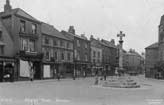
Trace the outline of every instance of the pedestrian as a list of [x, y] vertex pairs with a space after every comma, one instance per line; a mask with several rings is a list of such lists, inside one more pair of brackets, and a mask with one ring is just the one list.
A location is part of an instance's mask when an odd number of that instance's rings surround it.
[[95, 83], [93, 84], [98, 85], [99, 79], [97, 74], [95, 77]]
[[57, 76], [58, 82], [60, 79], [60, 71], [59, 73], [58, 71]]
[[106, 70], [104, 70], [104, 79], [106, 82]]
[[30, 80], [33, 81], [35, 72], [34, 69], [32, 62], [29, 62], [29, 68], [30, 76]]
[[74, 68], [73, 73], [73, 80], [77, 79], [76, 78], [76, 70]]

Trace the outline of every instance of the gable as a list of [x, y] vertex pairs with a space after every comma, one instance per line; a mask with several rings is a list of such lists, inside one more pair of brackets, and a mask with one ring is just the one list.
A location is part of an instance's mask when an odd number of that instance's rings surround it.
[[39, 21], [33, 17], [21, 9], [17, 9], [19, 10], [16, 12], [16, 15], [18, 15], [29, 19], [35, 21]]

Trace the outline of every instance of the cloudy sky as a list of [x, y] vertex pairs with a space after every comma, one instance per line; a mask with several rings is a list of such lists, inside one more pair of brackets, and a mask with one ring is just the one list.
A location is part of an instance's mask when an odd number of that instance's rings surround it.
[[[53, 25], [59, 30], [67, 30], [70, 25], [74, 26], [77, 34], [81, 34], [85, 33], [88, 38], [90, 35], [94, 35], [97, 38], [103, 38], [109, 40], [114, 39], [118, 42], [117, 34], [121, 30], [126, 34], [124, 46], [126, 50], [133, 48], [137, 50], [135, 51], [141, 52], [145, 51], [144, 48], [153, 43], [157, 41], [158, 37], [158, 27], [161, 17], [164, 13], [164, 0], [11, 0], [12, 8], [21, 8], [30, 14], [34, 17], [40, 20]], [[3, 5], [5, 4], [5, 0], [0, 0], [0, 10], [3, 11]]]

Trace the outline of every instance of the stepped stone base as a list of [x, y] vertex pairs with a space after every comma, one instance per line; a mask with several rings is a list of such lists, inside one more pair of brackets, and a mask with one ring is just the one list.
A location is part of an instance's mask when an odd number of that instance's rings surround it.
[[122, 77], [114, 78], [103, 83], [102, 86], [104, 87], [108, 87], [121, 88], [140, 88], [140, 85], [135, 81], [131, 78], [129, 77], [123, 77], [125, 76]]

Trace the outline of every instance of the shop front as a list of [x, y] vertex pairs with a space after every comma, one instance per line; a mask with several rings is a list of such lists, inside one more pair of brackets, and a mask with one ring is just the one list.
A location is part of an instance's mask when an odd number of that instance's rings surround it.
[[43, 54], [34, 53], [22, 51], [17, 55], [17, 59], [18, 73], [18, 80], [29, 80], [31, 78], [39, 80], [42, 79], [42, 62]]
[[44, 62], [43, 65], [43, 79], [53, 79], [55, 75], [55, 71], [56, 73], [55, 69], [56, 71], [55, 67], [56, 69], [55, 64], [54, 62]]
[[0, 59], [0, 82], [13, 82], [15, 79], [15, 69], [16, 71], [15, 64], [15, 59], [11, 57], [7, 57], [1, 56]]

